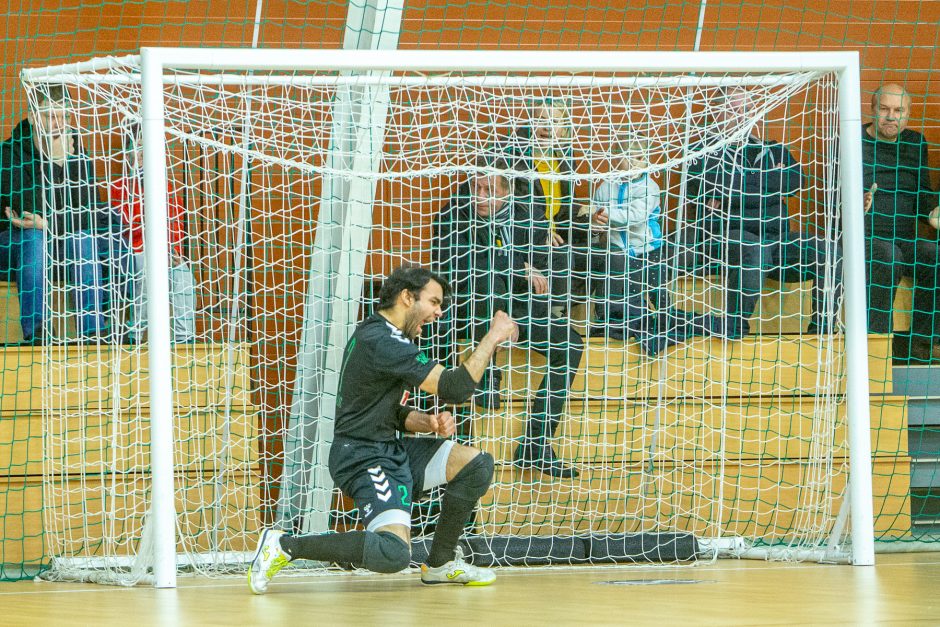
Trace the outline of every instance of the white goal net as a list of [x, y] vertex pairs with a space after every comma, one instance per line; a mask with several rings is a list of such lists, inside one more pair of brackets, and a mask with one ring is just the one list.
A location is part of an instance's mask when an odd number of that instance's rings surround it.
[[[402, 262], [434, 266], [455, 288], [447, 313], [420, 340], [430, 356], [457, 365], [494, 309], [506, 308], [523, 323], [525, 341], [499, 354], [476, 401], [457, 408], [459, 440], [491, 452], [498, 462], [494, 481], [466, 532], [471, 559], [500, 564], [600, 563], [755, 553], [801, 559], [846, 558], [849, 456], [841, 259], [843, 182], [838, 72], [833, 69], [760, 71], [470, 71], [262, 69], [238, 71], [179, 69], [168, 61], [162, 73], [169, 243], [170, 363], [172, 379], [173, 461], [178, 565], [208, 574], [242, 569], [262, 526], [309, 532], [343, 531], [359, 524], [354, 505], [335, 488], [326, 469], [340, 356], [357, 322], [372, 311], [380, 280]], [[152, 270], [142, 244], [144, 159], [141, 64], [137, 56], [23, 72], [38, 133], [51, 110], [65, 111], [63, 132], [76, 148], [67, 160], [88, 159], [88, 171], [49, 169], [47, 184], [72, 189], [89, 178], [98, 200], [66, 194], [45, 207], [73, 217], [50, 227], [50, 340], [45, 351], [45, 539], [55, 575], [136, 582], [151, 566], [150, 358], [143, 277]], [[433, 533], [440, 497], [435, 491], [413, 506], [413, 535], [419, 539]], [[95, 260], [76, 261], [67, 244], [83, 236], [99, 243]], [[73, 267], [98, 264], [100, 283], [88, 283]], [[411, 401], [424, 410], [447, 409], [421, 394]]]

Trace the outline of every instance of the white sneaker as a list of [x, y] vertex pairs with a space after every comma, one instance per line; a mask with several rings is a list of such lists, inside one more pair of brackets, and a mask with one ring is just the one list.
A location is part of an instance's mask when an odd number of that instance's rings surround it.
[[441, 566], [433, 568], [422, 563], [421, 568], [421, 579], [424, 584], [456, 584], [468, 586], [487, 586], [494, 582], [496, 577], [495, 571], [474, 566], [464, 561], [462, 548], [457, 546], [453, 560]]
[[258, 548], [248, 571], [248, 583], [253, 593], [261, 595], [266, 592], [268, 584], [274, 576], [278, 572], [292, 560], [280, 547], [280, 538], [285, 534], [284, 530], [266, 529], [262, 532], [259, 542]]

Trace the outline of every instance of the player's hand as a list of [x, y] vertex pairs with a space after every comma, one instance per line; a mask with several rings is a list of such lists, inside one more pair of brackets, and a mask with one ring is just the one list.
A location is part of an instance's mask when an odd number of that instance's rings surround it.
[[565, 242], [561, 235], [555, 232], [554, 232], [549, 235], [547, 243], [550, 246], [556, 247], [561, 246], [565, 244]]
[[873, 205], [873, 200], [874, 194], [877, 190], [877, 183], [873, 183], [869, 191], [865, 193], [863, 197], [863, 201], [864, 213], [868, 213], [871, 209]]
[[518, 338], [518, 327], [509, 315], [502, 311], [497, 311], [491, 320], [490, 325], [489, 332], [494, 335], [498, 345], [507, 342], [515, 342]]
[[429, 431], [446, 438], [452, 436], [456, 430], [456, 422], [454, 417], [449, 411], [445, 411], [438, 414], [428, 415], [428, 423]]
[[21, 229], [36, 229], [43, 230], [46, 226], [46, 219], [39, 215], [27, 212], [23, 212], [20, 217], [16, 217], [13, 213], [10, 208], [6, 208], [5, 213], [13, 225]]
[[548, 294], [548, 280], [542, 273], [527, 263], [526, 262], [525, 267], [527, 271], [526, 278], [533, 290], [537, 294]]
[[721, 204], [719, 199], [715, 198], [712, 198], [705, 201], [705, 206], [709, 209], [713, 211], [717, 211], [721, 209]]

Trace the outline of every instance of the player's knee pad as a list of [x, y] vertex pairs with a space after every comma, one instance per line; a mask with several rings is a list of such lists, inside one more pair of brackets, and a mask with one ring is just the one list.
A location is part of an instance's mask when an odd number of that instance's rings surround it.
[[408, 567], [410, 563], [410, 548], [401, 538], [394, 534], [386, 531], [373, 532], [367, 532], [364, 546], [362, 566], [374, 572], [383, 573], [396, 573]]
[[460, 499], [474, 502], [483, 496], [489, 488], [492, 481], [494, 469], [494, 458], [488, 453], [482, 452], [467, 463], [447, 485], [447, 490], [446, 494]]

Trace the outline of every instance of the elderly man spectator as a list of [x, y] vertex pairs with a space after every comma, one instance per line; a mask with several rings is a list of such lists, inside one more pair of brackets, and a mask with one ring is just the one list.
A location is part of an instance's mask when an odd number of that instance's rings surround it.
[[[787, 199], [801, 192], [803, 177], [801, 167], [784, 144], [758, 137], [749, 94], [745, 88], [732, 88], [721, 95], [715, 105], [724, 138], [736, 138], [707, 153], [689, 167], [689, 196], [697, 204], [699, 213], [695, 228], [699, 234], [699, 249], [709, 262], [724, 261], [725, 286], [727, 295], [724, 316], [711, 317], [706, 331], [730, 339], [749, 334], [749, 323], [767, 277], [773, 273], [785, 280], [813, 279], [813, 315], [808, 329], [810, 333], [831, 332], [841, 281], [841, 255], [837, 243], [808, 233], [792, 231]], [[836, 264], [835, 270], [826, 272], [829, 264]]]
[[904, 277], [913, 278], [913, 301], [910, 336], [898, 337], [895, 346], [895, 357], [926, 361], [940, 357], [938, 314], [940, 283], [940, 253], [937, 241], [937, 195], [931, 189], [928, 161], [928, 143], [922, 134], [908, 127], [912, 97], [901, 85], [885, 83], [873, 94], [871, 104], [872, 122], [862, 125], [863, 165], [863, 180], [866, 190], [866, 221], [869, 298], [869, 330], [876, 333], [892, 333], [893, 303], [898, 282]]
[[[521, 340], [533, 350], [546, 356], [548, 368], [531, 403], [524, 439], [516, 451], [516, 466], [525, 469], [534, 469], [555, 477], [566, 478], [576, 476], [577, 472], [557, 458], [550, 442], [564, 414], [570, 386], [578, 369], [583, 351], [583, 339], [572, 329], [568, 318], [553, 315], [547, 268], [548, 231], [543, 220], [534, 220], [528, 204], [511, 198], [511, 183], [505, 174], [509, 165], [498, 161], [493, 165], [499, 174], [474, 173], [435, 219], [435, 257], [441, 272], [448, 276], [454, 289], [458, 335], [478, 338], [495, 311], [501, 310], [510, 314], [519, 326]], [[486, 381], [491, 395], [498, 386], [498, 377], [492, 374]], [[488, 401], [479, 404], [493, 408], [498, 402]], [[481, 169], [488, 165], [480, 162]]]

